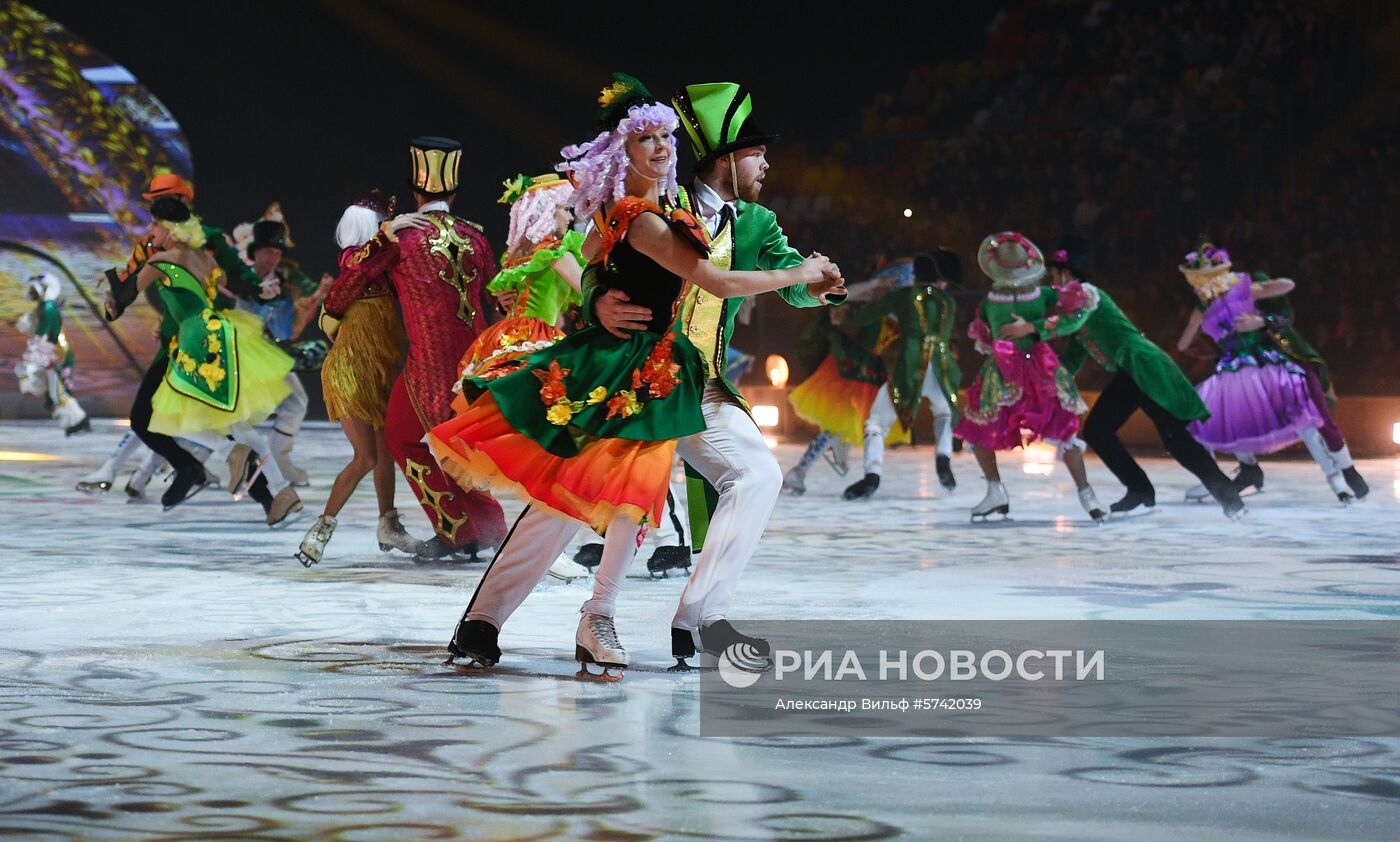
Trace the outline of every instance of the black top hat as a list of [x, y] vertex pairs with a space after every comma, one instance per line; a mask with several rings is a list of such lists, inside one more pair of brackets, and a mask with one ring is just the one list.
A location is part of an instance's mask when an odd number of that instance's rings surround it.
[[253, 224], [252, 239], [246, 247], [246, 254], [251, 258], [258, 249], [273, 247], [286, 251], [287, 247], [286, 241], [287, 237], [286, 227], [283, 223], [275, 220], [263, 220]]
[[172, 196], [166, 196], [155, 199], [151, 204], [150, 209], [153, 218], [158, 220], [178, 223], [187, 221], [190, 217], [191, 213], [187, 205], [181, 200]]
[[921, 254], [914, 257], [913, 265], [916, 281], [933, 281], [942, 280], [953, 286], [959, 286], [962, 281], [962, 262], [956, 253], [949, 249], [940, 246], [930, 254]]

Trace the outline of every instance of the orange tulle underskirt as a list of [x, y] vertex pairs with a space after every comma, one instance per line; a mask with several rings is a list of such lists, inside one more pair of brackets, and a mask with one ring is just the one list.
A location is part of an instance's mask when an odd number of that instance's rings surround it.
[[[815, 372], [789, 394], [789, 403], [800, 418], [855, 445], [863, 444], [864, 426], [880, 387], [874, 384], [845, 378], [840, 375], [834, 357], [828, 356]], [[885, 439], [893, 444], [909, 440], [909, 434], [899, 424]]]
[[598, 439], [584, 445], [575, 457], [555, 456], [509, 425], [491, 393], [484, 393], [453, 418], [428, 433], [428, 442], [440, 466], [464, 488], [511, 489], [534, 505], [546, 507], [602, 531], [620, 514], [641, 523], [645, 518], [657, 524], [662, 516], [677, 442], [673, 441], [645, 442], [620, 439]]

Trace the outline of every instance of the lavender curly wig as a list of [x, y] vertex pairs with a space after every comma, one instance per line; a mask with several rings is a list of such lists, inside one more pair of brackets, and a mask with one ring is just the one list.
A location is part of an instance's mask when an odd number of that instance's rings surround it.
[[527, 246], [540, 243], [555, 233], [557, 224], [555, 217], [556, 210], [562, 206], [570, 206], [575, 197], [575, 190], [568, 181], [562, 181], [552, 186], [530, 189], [510, 206], [510, 227], [506, 242], [507, 254], [517, 253]]
[[[582, 218], [590, 217], [604, 206], [625, 195], [625, 181], [629, 165], [626, 144], [629, 134], [657, 129], [673, 132], [679, 125], [678, 115], [671, 107], [657, 103], [633, 105], [615, 128], [601, 133], [591, 141], [566, 147], [560, 152], [566, 161], [556, 165], [556, 171], [570, 173], [577, 184], [574, 200], [574, 211]], [[675, 199], [678, 185], [675, 153], [671, 158], [667, 175], [662, 178], [658, 186], [661, 195]]]

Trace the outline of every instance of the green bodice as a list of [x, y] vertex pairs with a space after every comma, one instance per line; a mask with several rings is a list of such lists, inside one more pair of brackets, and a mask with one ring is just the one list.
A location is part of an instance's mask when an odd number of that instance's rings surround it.
[[565, 255], [572, 255], [581, 268], [585, 263], [581, 251], [585, 237], [582, 233], [570, 230], [560, 240], [537, 249], [527, 257], [507, 265], [503, 259], [503, 270], [487, 285], [487, 291], [495, 295], [508, 290], [517, 292], [517, 302], [510, 316], [536, 318], [548, 324], [555, 325], [566, 308], [581, 301], [580, 295], [553, 269], [553, 263]]
[[232, 411], [238, 399], [238, 368], [233, 324], [212, 310], [211, 282], [207, 287], [184, 266], [166, 261], [153, 261], [151, 265], [162, 273], [158, 293], [166, 313], [177, 325], [175, 334], [168, 343], [170, 358], [165, 379], [167, 384], [180, 394], [225, 411]]

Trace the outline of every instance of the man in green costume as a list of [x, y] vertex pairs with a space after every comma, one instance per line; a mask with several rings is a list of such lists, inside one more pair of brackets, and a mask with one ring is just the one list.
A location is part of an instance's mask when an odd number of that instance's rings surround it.
[[[716, 656], [734, 642], [750, 643], [766, 654], [767, 643], [740, 635], [726, 619], [740, 575], [752, 556], [779, 496], [783, 476], [737, 388], [725, 378], [725, 360], [741, 299], [719, 299], [693, 286], [679, 310], [677, 325], [701, 353], [708, 380], [703, 401], [707, 430], [679, 441], [678, 450], [687, 467], [693, 545], [699, 555], [671, 626], [673, 654], [679, 667], [699, 649]], [[766, 158], [767, 144], [777, 136], [763, 132], [752, 118], [751, 95], [739, 84], [725, 82], [688, 85], [672, 99], [697, 159], [691, 188], [682, 190], [678, 201], [704, 225], [711, 239], [711, 260], [731, 270], [772, 270], [800, 265], [805, 257], [790, 245], [773, 212], [757, 203], [769, 166]], [[629, 303], [623, 293], [592, 288], [585, 290], [585, 310], [596, 322], [617, 335], [644, 327], [650, 311]], [[815, 307], [827, 303], [811, 295], [805, 285], [778, 290], [783, 300], [796, 307]]]
[[936, 441], [936, 472], [942, 486], [949, 491], [957, 486], [951, 470], [954, 425], [957, 421], [958, 389], [961, 377], [951, 343], [957, 305], [948, 291], [949, 285], [961, 282], [961, 261], [953, 251], [939, 247], [932, 255], [919, 255], [913, 259], [913, 285], [895, 290], [844, 319], [842, 323], [853, 328], [877, 323], [892, 314], [900, 325], [893, 376], [882, 386], [864, 424], [864, 477], [844, 490], [845, 500], [868, 499], [879, 487], [883, 463], [884, 441], [897, 421], [910, 431], [922, 399], [929, 399], [933, 412]]
[[1127, 490], [1125, 496], [1110, 506], [1112, 513], [1127, 514], [1151, 509], [1155, 504], [1155, 490], [1150, 480], [1116, 434], [1136, 410], [1142, 409], [1152, 422], [1167, 450], [1178, 463], [1199, 478], [1229, 518], [1238, 518], [1245, 509], [1228, 477], [1221, 471], [1211, 454], [1187, 432], [1187, 422], [1205, 418], [1210, 414], [1189, 381], [1170, 357], [1141, 333], [1106, 291], [1083, 282], [1085, 261], [1082, 250], [1059, 249], [1047, 264], [1053, 288], [1063, 289], [1072, 284], [1081, 286], [1098, 303], [1086, 322], [1070, 339], [1060, 364], [1076, 375], [1090, 356], [1113, 376], [1084, 421], [1082, 437]]

